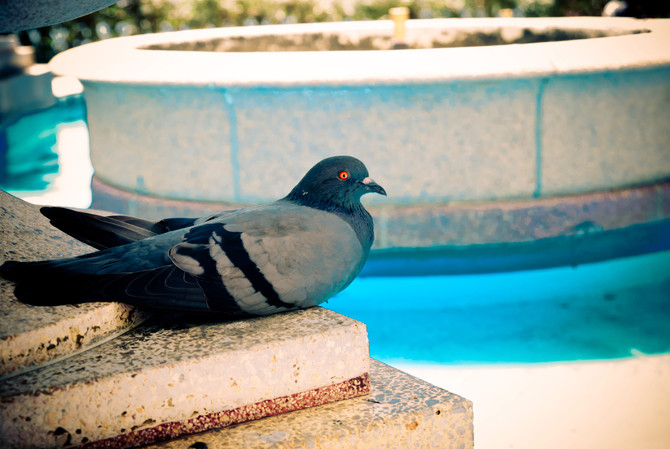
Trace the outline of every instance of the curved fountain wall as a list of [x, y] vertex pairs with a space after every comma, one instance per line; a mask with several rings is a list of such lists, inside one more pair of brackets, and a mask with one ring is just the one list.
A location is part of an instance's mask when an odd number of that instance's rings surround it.
[[669, 218], [670, 210], [670, 90], [670, 20], [641, 20], [617, 18], [437, 19], [407, 21], [407, 50], [390, 51], [391, 21], [289, 25], [198, 30], [120, 38], [87, 45], [59, 54], [51, 63], [53, 72], [76, 76], [84, 83], [94, 169], [93, 207], [144, 216], [196, 215], [227, 207], [272, 200], [285, 195], [308, 168], [324, 156], [347, 153], [363, 159], [374, 178], [388, 190], [389, 198], [367, 200], [376, 220], [376, 249], [428, 248], [518, 242], [614, 230]]

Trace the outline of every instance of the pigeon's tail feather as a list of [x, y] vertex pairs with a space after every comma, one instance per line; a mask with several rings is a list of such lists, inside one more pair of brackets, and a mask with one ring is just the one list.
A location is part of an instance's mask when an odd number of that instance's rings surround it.
[[48, 218], [53, 226], [81, 241], [97, 249], [104, 249], [127, 244], [165, 232], [160, 225], [154, 222], [126, 216], [106, 216], [59, 207], [41, 207], [40, 212]]
[[111, 215], [107, 216], [60, 207], [45, 206], [40, 209], [41, 213], [48, 218], [53, 226], [81, 241], [99, 250], [106, 249], [131, 243], [163, 233], [191, 226], [195, 223], [196, 219], [192, 218], [176, 218], [164, 219], [156, 222], [123, 215]]
[[[32, 305], [49, 306], [104, 301], [125, 303], [152, 310], [165, 310], [198, 313], [211, 313], [201, 289], [194, 277], [172, 266], [165, 266], [150, 270], [131, 273], [119, 273], [101, 274], [77, 272], [77, 259], [60, 260], [40, 262], [21, 262], [9, 261], [0, 266], [0, 274], [16, 283], [15, 296], [21, 302]], [[233, 315], [240, 312], [239, 308], [233, 306], [228, 314]]]
[[56, 261], [32, 262], [23, 262], [9, 261], [0, 266], [0, 274], [7, 279], [13, 280], [16, 284], [14, 292], [16, 297], [22, 302], [33, 305], [51, 305], [70, 304], [88, 302], [95, 299], [88, 299], [83, 295], [86, 285], [90, 284], [91, 275], [85, 274], [70, 274]]
[[161, 220], [155, 224], [153, 228], [152, 228], [155, 232], [160, 233], [181, 229], [193, 226], [198, 219], [194, 218], [167, 218]]

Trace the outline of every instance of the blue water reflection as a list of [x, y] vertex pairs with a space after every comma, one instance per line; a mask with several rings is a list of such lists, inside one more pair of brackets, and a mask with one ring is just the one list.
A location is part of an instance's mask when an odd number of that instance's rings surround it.
[[368, 328], [371, 356], [386, 361], [412, 361], [446, 363], [517, 363], [619, 358], [641, 353], [662, 353], [670, 351], [670, 251], [571, 267], [503, 273], [451, 276], [401, 277], [366, 277], [357, 279], [348, 289], [329, 301], [327, 308], [364, 322]]

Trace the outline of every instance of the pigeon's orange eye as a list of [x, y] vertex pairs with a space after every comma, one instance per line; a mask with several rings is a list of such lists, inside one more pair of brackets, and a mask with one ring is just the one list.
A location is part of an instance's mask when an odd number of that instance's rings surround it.
[[338, 178], [342, 180], [345, 180], [349, 178], [349, 173], [346, 171], [342, 171], [338, 174]]

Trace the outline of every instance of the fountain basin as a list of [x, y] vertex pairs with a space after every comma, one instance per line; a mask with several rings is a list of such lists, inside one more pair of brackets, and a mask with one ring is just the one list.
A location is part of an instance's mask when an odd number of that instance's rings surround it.
[[[545, 18], [541, 19], [447, 19], [411, 20], [406, 23], [408, 50], [390, 51], [391, 21], [289, 25], [198, 30], [120, 38], [83, 46], [58, 55], [50, 64], [55, 73], [77, 76], [85, 86], [92, 162], [96, 172], [93, 184], [94, 207], [147, 216], [190, 215], [282, 197], [315, 161], [334, 154], [351, 154], [365, 161], [375, 179], [387, 188], [389, 198], [367, 199], [378, 221], [376, 249], [418, 248], [517, 241], [578, 234], [585, 223], [597, 230], [615, 229], [669, 217], [663, 198], [670, 172], [670, 48], [670, 20], [641, 20], [617, 18]], [[447, 229], [455, 214], [463, 218], [463, 230], [478, 226], [490, 229], [465, 239], [433, 230]], [[496, 231], [510, 217], [500, 210], [523, 211], [514, 219], [528, 230], [515, 237]], [[626, 210], [625, 201], [640, 194], [639, 188], [650, 189], [641, 215]], [[555, 226], [554, 204], [567, 205], [575, 210], [568, 223]], [[607, 202], [616, 202], [615, 214], [603, 213]]]

